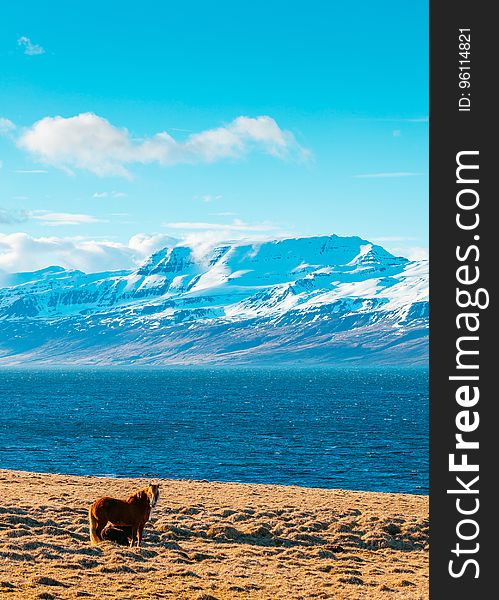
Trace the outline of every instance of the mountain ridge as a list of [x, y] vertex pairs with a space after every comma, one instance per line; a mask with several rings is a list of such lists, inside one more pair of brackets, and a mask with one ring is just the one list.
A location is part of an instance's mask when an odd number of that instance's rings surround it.
[[372, 364], [425, 364], [427, 359], [428, 312], [428, 269], [426, 261], [413, 261], [392, 255], [382, 247], [356, 236], [342, 237], [330, 235], [251, 242], [245, 241], [221, 243], [205, 251], [183, 244], [168, 246], [154, 253], [135, 269], [86, 274], [81, 271], [52, 267], [31, 273], [12, 274], [0, 288], [0, 364], [101, 364], [214, 364], [286, 362]]

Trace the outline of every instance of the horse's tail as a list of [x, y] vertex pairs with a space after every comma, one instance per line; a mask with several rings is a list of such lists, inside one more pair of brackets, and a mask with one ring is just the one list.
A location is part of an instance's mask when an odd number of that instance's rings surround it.
[[92, 545], [98, 544], [102, 540], [97, 533], [97, 528], [98, 522], [93, 512], [93, 505], [91, 505], [88, 512], [89, 518], [89, 526], [90, 538]]

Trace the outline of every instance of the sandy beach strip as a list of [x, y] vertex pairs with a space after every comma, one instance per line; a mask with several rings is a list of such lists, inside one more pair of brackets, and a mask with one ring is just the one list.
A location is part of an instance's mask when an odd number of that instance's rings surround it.
[[331, 598], [337, 600], [373, 598], [419, 600], [428, 598], [428, 497], [403, 494], [386, 494], [284, 486], [159, 479], [162, 496], [145, 529], [142, 548], [132, 549], [105, 542], [95, 547], [89, 544], [87, 507], [96, 499], [105, 495], [123, 498], [148, 484], [149, 479], [123, 479], [41, 474], [0, 469], [0, 597], [37, 599], [77, 598], [233, 600]]

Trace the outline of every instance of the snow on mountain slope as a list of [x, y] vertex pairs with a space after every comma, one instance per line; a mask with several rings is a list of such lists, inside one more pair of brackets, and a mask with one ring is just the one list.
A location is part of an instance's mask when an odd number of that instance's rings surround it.
[[[94, 362], [105, 364], [133, 362], [159, 364], [175, 362], [245, 362], [300, 359], [323, 362], [329, 360], [391, 362], [396, 348], [400, 350], [397, 362], [420, 362], [426, 359], [428, 273], [426, 261], [411, 262], [357, 237], [340, 237], [334, 235], [253, 243], [243, 242], [222, 244], [203, 254], [185, 244], [159, 250], [135, 270], [87, 274], [54, 267], [40, 271], [6, 276], [0, 290], [0, 363], [9, 364], [19, 362], [41, 363]], [[389, 343], [374, 352], [383, 339]]]

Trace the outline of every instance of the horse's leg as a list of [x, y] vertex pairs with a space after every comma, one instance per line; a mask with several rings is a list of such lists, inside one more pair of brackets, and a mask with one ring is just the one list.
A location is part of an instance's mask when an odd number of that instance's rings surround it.
[[101, 520], [97, 519], [96, 533], [98, 537], [102, 540], [102, 532], [108, 522], [107, 519], [103, 520]]
[[130, 547], [133, 547], [137, 539], [138, 531], [138, 530], [137, 526], [132, 526], [132, 537], [130, 545]]
[[145, 524], [141, 524], [138, 528], [138, 546], [141, 546], [142, 538], [143, 531]]

